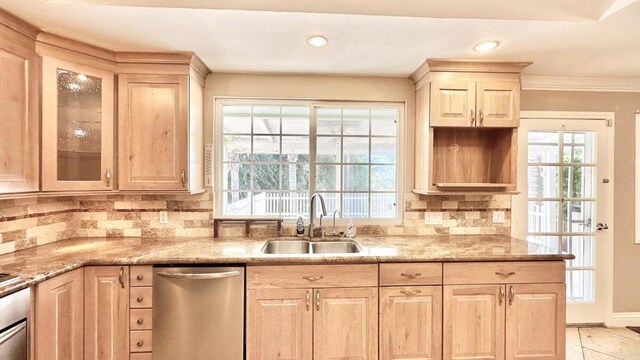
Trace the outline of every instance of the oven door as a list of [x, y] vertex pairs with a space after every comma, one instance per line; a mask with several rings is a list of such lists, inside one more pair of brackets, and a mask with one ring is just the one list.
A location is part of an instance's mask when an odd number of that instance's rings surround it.
[[0, 359], [5, 360], [28, 360], [27, 321], [27, 320], [25, 319], [12, 326], [5, 329], [0, 332]]

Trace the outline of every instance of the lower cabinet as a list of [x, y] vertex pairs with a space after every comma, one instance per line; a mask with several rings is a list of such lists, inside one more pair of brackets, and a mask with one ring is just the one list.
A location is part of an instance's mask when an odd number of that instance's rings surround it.
[[442, 360], [442, 286], [413, 286], [411, 287], [398, 287], [380, 288], [380, 358], [384, 360], [399, 359], [430, 360]]
[[84, 284], [83, 277], [83, 269], [77, 269], [42, 282], [35, 286], [34, 297], [35, 333], [34, 360], [83, 360], [83, 320], [84, 298], [83, 288]]
[[129, 299], [129, 268], [117, 266], [93, 266], [84, 268], [84, 303], [85, 307], [84, 316], [84, 331], [85, 347], [84, 360], [112, 360], [127, 359], [129, 355], [129, 338], [128, 333], [129, 311], [128, 305]]
[[497, 359], [538, 359], [561, 360], [565, 359], [565, 285], [560, 283], [541, 284], [471, 285], [462, 285], [444, 286], [444, 359]]
[[378, 329], [378, 287], [358, 288], [294, 289], [267, 289], [247, 290], [247, 344], [246, 355], [249, 360], [285, 359], [294, 360], [327, 359], [377, 359], [378, 351], [377, 343]]

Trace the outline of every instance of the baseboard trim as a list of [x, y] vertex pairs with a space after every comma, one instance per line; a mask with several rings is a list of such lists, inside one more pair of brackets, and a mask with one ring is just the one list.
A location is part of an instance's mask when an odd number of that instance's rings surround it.
[[619, 327], [636, 326], [640, 326], [640, 312], [621, 312], [617, 313], [613, 313], [610, 320], [605, 323], [606, 326], [611, 327]]

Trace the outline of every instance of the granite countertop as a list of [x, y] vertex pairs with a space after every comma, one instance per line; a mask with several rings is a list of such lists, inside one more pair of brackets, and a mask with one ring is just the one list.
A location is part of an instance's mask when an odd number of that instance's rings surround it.
[[574, 259], [573, 255], [559, 252], [555, 249], [530, 244], [523, 240], [505, 236], [483, 235], [451, 235], [447, 236], [403, 236], [359, 237], [355, 239], [364, 249], [359, 254], [269, 255], [260, 252], [266, 241], [274, 238], [226, 238], [222, 239], [202, 238], [79, 238], [61, 241], [0, 256], [0, 273], [7, 273], [20, 276], [20, 280], [0, 286], [0, 297], [85, 265], [185, 264], [205, 264], [228, 263], [251, 264], [351, 263], [402, 262], [515, 261], [544, 261]]

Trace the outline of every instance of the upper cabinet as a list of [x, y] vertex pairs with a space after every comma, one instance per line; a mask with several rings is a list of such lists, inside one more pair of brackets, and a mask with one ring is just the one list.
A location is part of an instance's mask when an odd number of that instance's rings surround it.
[[164, 72], [162, 66], [153, 69], [156, 73], [135, 73], [144, 70], [127, 67], [126, 71], [132, 71], [118, 76], [118, 89], [119, 189], [125, 190], [187, 191], [196, 192], [204, 190], [204, 138], [203, 130], [204, 116], [203, 112], [204, 78], [198, 68], [199, 63], [194, 61], [181, 71], [174, 71], [168, 67]]
[[74, 190], [111, 190], [115, 187], [113, 179], [114, 173], [114, 74], [109, 72], [45, 56], [42, 61], [42, 101], [43, 111], [42, 132], [42, 190], [47, 191]]
[[411, 77], [416, 86], [415, 192], [422, 194], [495, 194], [516, 193], [517, 175], [516, 171], [517, 131], [519, 124], [520, 100], [520, 72], [531, 63], [444, 60], [427, 60]]
[[0, 22], [11, 22], [11, 27], [0, 26], [0, 84], [0, 194], [39, 191], [39, 123], [40, 112], [39, 97], [39, 59], [35, 50], [35, 43], [34, 38], [37, 30], [27, 24], [9, 16], [0, 9]]

